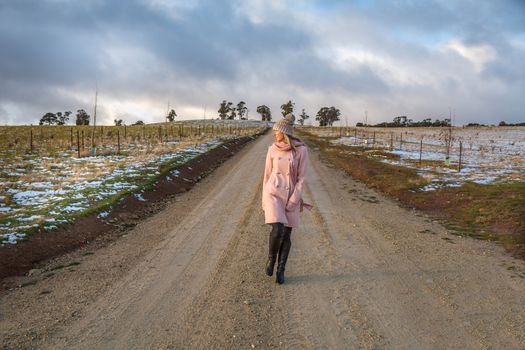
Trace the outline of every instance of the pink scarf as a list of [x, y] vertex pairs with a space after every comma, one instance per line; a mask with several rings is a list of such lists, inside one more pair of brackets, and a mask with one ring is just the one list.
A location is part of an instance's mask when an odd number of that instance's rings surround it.
[[[278, 142], [274, 142], [274, 145], [278, 148], [283, 151], [288, 151], [292, 149], [290, 145], [282, 141]], [[301, 146], [305, 146], [304, 145], [301, 141], [295, 139], [291, 139], [291, 141], [295, 147]]]
[[287, 151], [291, 150], [291, 146], [288, 144], [282, 141], [278, 142], [274, 142], [274, 145], [279, 149], [283, 151]]

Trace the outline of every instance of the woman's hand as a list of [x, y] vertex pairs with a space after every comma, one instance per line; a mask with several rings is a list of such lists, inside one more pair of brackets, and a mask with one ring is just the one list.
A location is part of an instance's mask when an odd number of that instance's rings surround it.
[[289, 212], [295, 211], [297, 209], [298, 203], [293, 202], [289, 201], [288, 201], [286, 205], [285, 210]]
[[311, 210], [313, 207], [313, 205], [306, 203], [301, 199], [300, 208], [300, 212], [303, 212], [304, 207], [305, 208], [309, 210]]

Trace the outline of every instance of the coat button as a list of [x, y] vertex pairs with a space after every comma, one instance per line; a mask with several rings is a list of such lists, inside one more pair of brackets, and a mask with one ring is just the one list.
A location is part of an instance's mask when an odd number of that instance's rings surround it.
[[276, 174], [280, 175], [281, 173], [280, 172], [276, 172]]
[[276, 187], [277, 188], [280, 186], [277, 184]]
[[281, 157], [278, 157], [278, 160], [281, 160]]

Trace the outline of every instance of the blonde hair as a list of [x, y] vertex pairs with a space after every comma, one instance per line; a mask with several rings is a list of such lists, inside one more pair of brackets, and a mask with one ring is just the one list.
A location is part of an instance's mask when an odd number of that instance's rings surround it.
[[300, 142], [301, 142], [301, 140], [293, 136], [289, 135], [285, 133], [283, 133], [284, 138], [284, 142], [291, 146], [292, 150], [295, 151], [296, 151], [296, 148], [292, 141], [294, 139]]

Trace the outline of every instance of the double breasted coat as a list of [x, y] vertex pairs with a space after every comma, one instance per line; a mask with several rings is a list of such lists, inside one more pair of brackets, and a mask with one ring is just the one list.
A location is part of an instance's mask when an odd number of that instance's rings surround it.
[[282, 223], [288, 227], [297, 227], [299, 223], [299, 219], [302, 206], [311, 207], [302, 200], [305, 183], [308, 164], [308, 153], [306, 145], [297, 140], [293, 139], [295, 151], [287, 144], [283, 142], [276, 142], [269, 146], [266, 158], [264, 173], [262, 195], [262, 207], [265, 212], [265, 224], [276, 223]]

